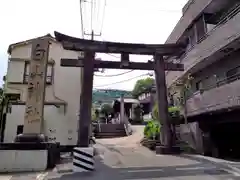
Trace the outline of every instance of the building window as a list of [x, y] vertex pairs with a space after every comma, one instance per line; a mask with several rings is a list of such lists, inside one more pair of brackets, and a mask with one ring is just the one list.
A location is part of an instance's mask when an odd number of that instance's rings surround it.
[[202, 88], [202, 81], [200, 79], [197, 83], [196, 81], [196, 91], [200, 91]]
[[17, 128], [17, 135], [24, 133], [23, 132], [23, 127], [25, 126], [21, 125], [18, 125]]
[[240, 67], [236, 67], [236, 68], [230, 70], [226, 72], [227, 82], [228, 83], [230, 83], [236, 80], [237, 80], [240, 75]]
[[[53, 74], [53, 66], [52, 64], [48, 64], [47, 71], [46, 84], [52, 84]], [[30, 68], [30, 63], [28, 62], [25, 63], [24, 74], [23, 83], [28, 83], [29, 72]]]
[[204, 20], [204, 16], [201, 16], [197, 21], [195, 26], [196, 28], [196, 30], [197, 42], [201, 41], [201, 40], [204, 36], [206, 32], [206, 28]]

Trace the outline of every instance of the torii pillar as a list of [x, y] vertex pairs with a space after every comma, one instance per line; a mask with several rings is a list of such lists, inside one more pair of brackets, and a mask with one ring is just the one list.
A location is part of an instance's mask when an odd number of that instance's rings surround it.
[[155, 74], [156, 86], [158, 101], [157, 100], [158, 110], [159, 120], [161, 125], [160, 134], [160, 139], [161, 145], [157, 145], [156, 148], [156, 152], [159, 154], [165, 154], [172, 153], [172, 151], [178, 151], [177, 147], [173, 146], [172, 136], [171, 125], [169, 120], [168, 105], [167, 92], [166, 79], [164, 65], [164, 61], [163, 56], [159, 55], [160, 54], [155, 54], [154, 56], [155, 70], [154, 68]]

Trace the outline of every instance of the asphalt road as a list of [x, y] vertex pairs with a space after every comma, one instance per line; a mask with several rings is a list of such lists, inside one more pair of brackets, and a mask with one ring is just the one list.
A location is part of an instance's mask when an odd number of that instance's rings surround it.
[[[142, 137], [143, 127], [141, 126], [134, 126], [134, 134], [128, 137], [112, 139], [105, 139], [97, 140], [96, 148], [98, 149], [99, 155], [96, 159], [95, 164], [96, 171], [88, 173], [68, 173], [58, 174], [54, 172], [48, 172], [48, 180], [124, 180], [203, 180], [229, 180], [240, 179], [240, 174], [233, 172], [228, 168], [221, 161], [214, 163], [206, 158], [202, 158], [199, 156], [180, 156], [158, 155], [141, 146], [139, 142]], [[70, 162], [68, 166], [72, 166]]]

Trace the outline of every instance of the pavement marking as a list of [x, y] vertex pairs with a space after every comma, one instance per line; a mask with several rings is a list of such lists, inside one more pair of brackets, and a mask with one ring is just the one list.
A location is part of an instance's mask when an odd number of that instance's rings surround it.
[[236, 164], [239, 164], [239, 162], [231, 161], [223, 159], [206, 156], [200, 155], [195, 155], [185, 154], [185, 156], [194, 157], [200, 158], [211, 161], [217, 163], [221, 163], [234, 164], [232, 165]]
[[144, 170], [130, 170], [126, 171], [131, 173], [132, 171], [132, 173], [137, 172], [154, 172], [152, 171], [156, 172], [154, 171], [159, 172], [159, 171], [163, 172], [163, 169], [148, 169]]
[[[48, 172], [44, 173], [42, 173], [37, 175], [36, 180], [47, 180], [47, 178]], [[1, 179], [0, 178], [0, 180], [1, 180]]]
[[11, 180], [12, 176], [6, 175], [0, 175], [0, 180]]
[[190, 167], [188, 168], [176, 168], [176, 170], [195, 170], [208, 169], [216, 169], [216, 167]]
[[104, 155], [102, 154], [98, 156], [103, 160], [104, 160]]
[[237, 177], [240, 177], [240, 173], [236, 172], [236, 171], [223, 168], [222, 169], [230, 174], [231, 174]]

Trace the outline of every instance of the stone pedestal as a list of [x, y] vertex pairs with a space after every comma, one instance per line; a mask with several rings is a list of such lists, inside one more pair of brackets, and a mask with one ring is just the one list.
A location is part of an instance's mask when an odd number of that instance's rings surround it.
[[32, 172], [43, 171], [49, 168], [53, 168], [60, 159], [60, 155], [59, 146], [57, 143], [49, 143], [45, 141], [46, 139], [44, 135], [38, 134], [19, 134], [16, 138], [14, 143], [4, 143], [0, 144], [0, 172], [29, 172], [34, 171]]
[[47, 169], [48, 163], [48, 145], [44, 143], [21, 143], [17, 142], [15, 143], [6, 143], [0, 144], [0, 172], [20, 172], [43, 171]]

